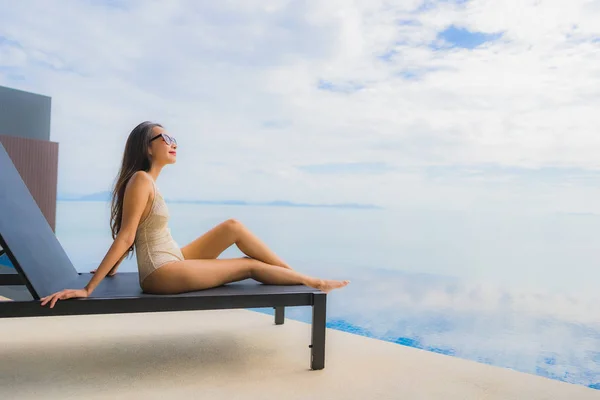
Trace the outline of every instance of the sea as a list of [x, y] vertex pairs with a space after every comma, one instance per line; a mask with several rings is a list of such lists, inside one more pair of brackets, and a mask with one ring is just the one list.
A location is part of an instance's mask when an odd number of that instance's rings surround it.
[[[600, 388], [600, 216], [592, 214], [438, 210], [424, 209], [370, 209], [177, 203], [168, 201], [171, 234], [181, 247], [223, 221], [233, 217], [241, 222], [296, 270], [316, 277], [352, 280], [348, 287], [332, 292], [328, 297], [327, 327], [446, 355], [466, 359], [593, 388]], [[111, 244], [109, 225], [109, 204], [104, 201], [58, 201], [56, 235], [79, 272], [85, 272], [97, 267]], [[286, 318], [311, 322], [311, 307], [291, 307], [286, 310]], [[135, 257], [123, 261], [120, 271], [137, 271]], [[222, 254], [221, 258], [238, 257], [243, 254], [234, 245]], [[271, 308], [252, 311], [272, 313]]]

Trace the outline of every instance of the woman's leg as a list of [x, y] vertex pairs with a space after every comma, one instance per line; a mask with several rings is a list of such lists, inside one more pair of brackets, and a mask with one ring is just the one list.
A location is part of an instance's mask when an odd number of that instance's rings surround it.
[[229, 259], [187, 260], [173, 262], [163, 266], [149, 275], [143, 283], [144, 291], [151, 293], [164, 294], [180, 293], [201, 290], [219, 286], [229, 283], [251, 278], [266, 284], [281, 285], [296, 285], [301, 284], [327, 292], [348, 285], [348, 281], [327, 280], [316, 278], [301, 274], [293, 270], [271, 265], [257, 260], [244, 258]]
[[256, 236], [240, 222], [234, 219], [229, 219], [213, 228], [181, 249], [186, 260], [211, 259], [216, 259], [225, 250], [234, 244], [245, 254], [250, 257], [265, 263], [289, 269], [293, 269], [282, 260], [271, 250]]

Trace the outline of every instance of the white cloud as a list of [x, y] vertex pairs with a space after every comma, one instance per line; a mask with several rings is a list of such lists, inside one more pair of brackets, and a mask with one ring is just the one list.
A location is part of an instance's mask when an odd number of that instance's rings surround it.
[[[314, 202], [372, 202], [390, 206], [421, 204], [462, 208], [492, 201], [494, 206], [534, 208], [545, 198], [547, 209], [599, 211], [600, 191], [577, 185], [559, 196], [559, 186], [496, 184], [493, 179], [474, 182], [467, 176], [431, 181], [421, 171], [422, 166], [487, 165], [533, 168], [555, 166], [600, 169], [596, 128], [600, 123], [600, 98], [594, 90], [599, 83], [599, 1], [495, 1], [443, 2], [420, 8], [422, 1], [234, 2], [158, 1], [75, 2], [68, 8], [40, 0], [0, 1], [0, 45], [0, 84], [53, 96], [52, 139], [61, 142], [59, 191], [70, 192], [105, 190], [113, 181], [128, 131], [143, 119], [162, 121], [180, 142], [180, 159], [159, 184], [170, 197], [280, 199]], [[488, 33], [503, 32], [501, 39], [471, 51], [464, 49], [433, 51], [428, 45], [450, 24]], [[295, 169], [303, 164], [382, 162], [396, 168], [379, 175], [312, 175]], [[319, 80], [347, 88], [363, 87], [351, 94], [319, 90]], [[404, 79], [402, 73], [417, 74], [418, 79]], [[523, 199], [514, 205], [514, 195]]]

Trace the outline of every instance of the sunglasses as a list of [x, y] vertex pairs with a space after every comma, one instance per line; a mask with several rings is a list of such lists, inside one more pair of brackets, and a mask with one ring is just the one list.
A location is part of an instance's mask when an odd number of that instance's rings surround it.
[[162, 137], [166, 144], [169, 145], [173, 144], [177, 145], [177, 142], [175, 138], [163, 133], [161, 133], [152, 138], [150, 141], [151, 142], [158, 138]]

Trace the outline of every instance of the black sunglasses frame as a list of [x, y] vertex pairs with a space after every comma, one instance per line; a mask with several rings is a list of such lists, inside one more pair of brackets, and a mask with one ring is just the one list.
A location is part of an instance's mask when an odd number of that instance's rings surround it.
[[160, 133], [151, 139], [150, 142], [151, 142], [158, 138], [162, 137], [166, 144], [169, 145], [173, 144], [177, 145], [177, 142], [175, 138], [163, 133]]

